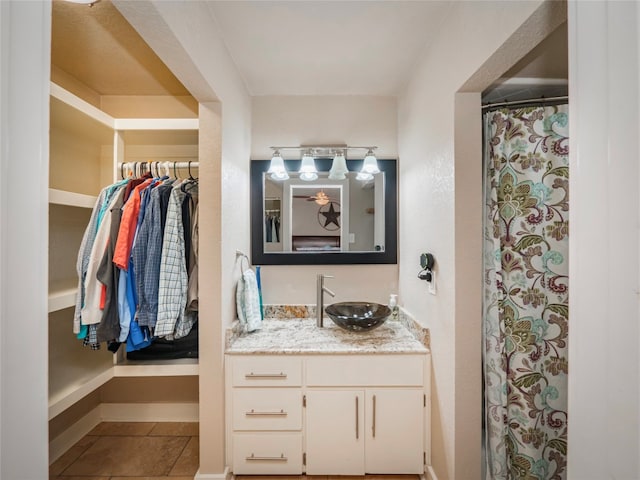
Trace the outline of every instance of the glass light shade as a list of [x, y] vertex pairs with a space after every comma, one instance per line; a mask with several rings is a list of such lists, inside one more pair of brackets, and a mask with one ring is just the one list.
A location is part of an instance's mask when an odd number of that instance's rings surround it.
[[373, 179], [373, 174], [368, 173], [358, 172], [357, 177], [356, 175], [356, 180], [363, 181], [368, 181]]
[[314, 159], [310, 154], [304, 154], [302, 160], [299, 172], [300, 174], [300, 179], [304, 181], [312, 181], [317, 179], [318, 177]]
[[343, 153], [338, 153], [334, 157], [331, 168], [329, 173], [328, 178], [332, 180], [344, 180], [346, 177], [346, 173], [348, 173], [348, 170], [345, 157]]
[[361, 171], [362, 173], [375, 174], [380, 173], [380, 170], [378, 166], [376, 157], [370, 149], [365, 157]]
[[277, 152], [272, 157], [269, 169], [267, 173], [271, 173], [271, 178], [275, 180], [285, 180], [289, 178], [289, 176], [286, 170], [282, 156]]

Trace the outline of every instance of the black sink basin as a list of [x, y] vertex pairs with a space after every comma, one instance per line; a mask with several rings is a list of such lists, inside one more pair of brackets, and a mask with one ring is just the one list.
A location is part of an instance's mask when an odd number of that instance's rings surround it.
[[351, 331], [366, 331], [374, 329], [378, 327], [384, 323], [391, 313], [391, 310], [385, 305], [367, 302], [342, 302], [332, 304], [326, 307], [325, 311], [332, 321], [342, 328]]

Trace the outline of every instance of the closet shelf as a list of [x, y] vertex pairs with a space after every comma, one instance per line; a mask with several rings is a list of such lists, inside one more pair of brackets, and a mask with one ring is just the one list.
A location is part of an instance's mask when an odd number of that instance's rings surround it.
[[52, 204], [92, 209], [96, 203], [97, 197], [78, 193], [55, 189], [49, 188], [49, 203]]
[[199, 373], [198, 359], [173, 359], [175, 360], [131, 361], [123, 361], [123, 363], [119, 363], [114, 366], [114, 377], [141, 377], [164, 376], [197, 376]]
[[49, 313], [53, 312], [74, 306], [75, 304], [78, 280], [74, 278], [75, 279], [62, 280], [50, 283], [49, 285], [48, 304], [48, 311]]
[[114, 377], [113, 367], [79, 385], [72, 385], [63, 391], [57, 394], [49, 399], [49, 407], [48, 416], [49, 420], [58, 415], [71, 406], [103, 385]]

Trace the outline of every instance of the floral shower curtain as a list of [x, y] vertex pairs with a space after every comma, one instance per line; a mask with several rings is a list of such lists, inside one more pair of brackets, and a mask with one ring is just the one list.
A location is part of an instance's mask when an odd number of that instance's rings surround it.
[[485, 173], [483, 346], [486, 479], [566, 479], [567, 446], [568, 226], [568, 105], [492, 111], [485, 113]]

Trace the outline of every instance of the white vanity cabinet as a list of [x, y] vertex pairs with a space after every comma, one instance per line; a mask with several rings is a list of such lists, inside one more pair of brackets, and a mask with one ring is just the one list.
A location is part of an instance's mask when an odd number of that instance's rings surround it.
[[227, 355], [227, 461], [234, 474], [298, 474], [319, 475], [422, 474], [428, 457], [429, 435], [429, 354], [410, 354]]
[[228, 450], [227, 463], [232, 464], [234, 474], [273, 474], [290, 475], [302, 473], [303, 456], [302, 415], [303, 404], [302, 385], [302, 358], [287, 356], [227, 356], [227, 444], [233, 446]]
[[306, 444], [307, 474], [311, 475], [414, 474], [424, 473], [425, 450], [426, 386], [425, 378], [428, 373], [427, 355], [333, 355], [309, 357], [306, 362]]

